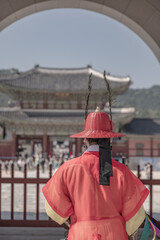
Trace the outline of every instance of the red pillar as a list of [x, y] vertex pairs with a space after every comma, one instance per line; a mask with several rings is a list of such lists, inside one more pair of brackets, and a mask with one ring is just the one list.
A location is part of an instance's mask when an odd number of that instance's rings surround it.
[[31, 140], [31, 142], [32, 154], [34, 153], [34, 140]]
[[48, 142], [49, 138], [49, 135], [48, 137], [46, 133], [43, 134], [43, 139], [42, 152], [44, 157], [48, 157], [48, 148], [49, 140]]
[[38, 109], [38, 101], [36, 101], [36, 109]]
[[75, 157], [77, 157], [81, 155], [82, 151], [82, 145], [83, 139], [79, 138], [78, 137], [75, 141], [76, 145], [75, 153]]
[[73, 142], [69, 141], [69, 155], [70, 157], [73, 153]]
[[49, 152], [50, 156], [52, 156], [53, 150], [53, 141], [49, 141]]
[[24, 102], [20, 101], [20, 108], [23, 108], [23, 103]]
[[44, 109], [48, 109], [48, 102], [46, 101], [44, 101], [43, 106]]
[[15, 157], [17, 152], [18, 146], [18, 139], [15, 132], [13, 132], [12, 135], [12, 157]]
[[78, 109], [82, 109], [82, 106], [80, 101], [79, 103], [78, 101], [77, 106]]

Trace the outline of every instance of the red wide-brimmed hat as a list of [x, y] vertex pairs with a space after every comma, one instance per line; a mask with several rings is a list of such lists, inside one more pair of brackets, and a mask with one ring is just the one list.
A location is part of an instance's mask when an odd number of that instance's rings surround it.
[[85, 122], [85, 130], [79, 133], [69, 136], [72, 138], [115, 138], [125, 136], [124, 134], [113, 132], [112, 122], [109, 117], [107, 113], [103, 112], [100, 112], [99, 108], [97, 107], [96, 111], [89, 114]]

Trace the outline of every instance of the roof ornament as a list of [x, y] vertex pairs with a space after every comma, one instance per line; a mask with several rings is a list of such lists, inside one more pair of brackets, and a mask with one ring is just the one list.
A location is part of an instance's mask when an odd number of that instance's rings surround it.
[[92, 68], [92, 65], [87, 65], [87, 68]]
[[97, 106], [95, 112], [101, 112], [100, 108], [101, 107]]
[[39, 64], [35, 64], [34, 67], [35, 69], [40, 67], [40, 65]]

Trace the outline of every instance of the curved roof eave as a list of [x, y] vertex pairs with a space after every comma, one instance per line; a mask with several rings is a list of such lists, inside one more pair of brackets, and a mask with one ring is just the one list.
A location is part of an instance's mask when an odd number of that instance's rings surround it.
[[[91, 72], [93, 75], [93, 81], [95, 85], [92, 91], [103, 91], [105, 86], [104, 82], [100, 82], [100, 87], [96, 82], [103, 80], [103, 74], [95, 70], [90, 67], [84, 68], [65, 69], [43, 68], [39, 66], [25, 72], [20, 73], [18, 76], [14, 76], [6, 78], [0, 79], [0, 85], [3, 86], [3, 90], [5, 91], [5, 87], [20, 90], [20, 91], [27, 90], [34, 92], [38, 91], [59, 92], [67, 92], [65, 91], [74, 92], [80, 92], [85, 90], [87, 85], [87, 80]], [[113, 90], [117, 89], [122, 87], [126, 89], [132, 84], [130, 77], [118, 77], [107, 74], [106, 76], [110, 83]], [[48, 76], [48, 80], [47, 78], [46, 74]], [[40, 75], [33, 75], [38, 74]], [[77, 81], [77, 86], [76, 84]]]

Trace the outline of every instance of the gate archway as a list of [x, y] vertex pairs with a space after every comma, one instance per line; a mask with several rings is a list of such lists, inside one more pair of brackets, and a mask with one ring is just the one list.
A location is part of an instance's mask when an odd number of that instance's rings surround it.
[[107, 0], [52, 0], [48, 1], [44, 0], [0, 0], [0, 6], [1, 4], [0, 13], [0, 30], [2, 30], [9, 25], [18, 20], [22, 18], [31, 14], [45, 10], [61, 8], [77, 8], [89, 10], [97, 12], [105, 15], [115, 19], [125, 25], [131, 29], [144, 40], [145, 43], [150, 47], [157, 58], [160, 62], [160, 33], [159, 29], [160, 23], [160, 1], [152, 0], [140, 0], [142, 1], [134, 0], [119, 0], [117, 1]]

